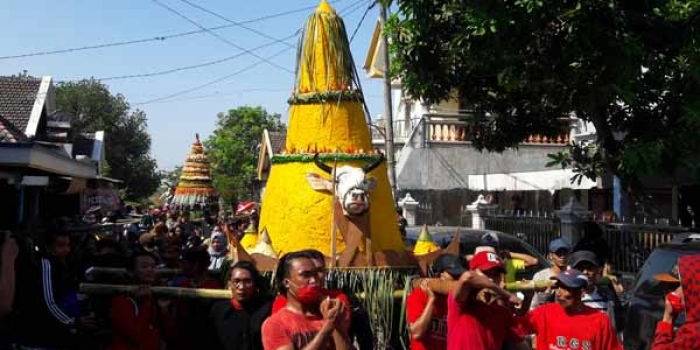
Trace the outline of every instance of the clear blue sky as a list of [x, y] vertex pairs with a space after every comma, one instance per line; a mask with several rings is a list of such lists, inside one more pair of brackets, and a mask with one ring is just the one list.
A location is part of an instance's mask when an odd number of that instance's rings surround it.
[[[195, 25], [172, 13], [151, 0], [123, 0], [117, 1], [95, 0], [3, 0], [3, 9], [0, 13], [2, 56], [154, 37], [199, 29]], [[215, 127], [217, 113], [243, 105], [261, 105], [269, 111], [282, 114], [283, 120], [287, 119], [287, 100], [293, 81], [293, 75], [266, 63], [262, 63], [250, 70], [208, 87], [161, 102], [135, 106], [147, 112], [149, 130], [152, 137], [152, 151], [161, 169], [169, 169], [183, 161], [196, 131], [206, 138]], [[202, 63], [234, 55], [241, 51], [206, 33], [154, 42], [52, 55], [0, 60], [0, 75], [11, 75], [26, 70], [32, 76], [52, 75], [57, 81], [92, 77], [99, 78], [146, 73]], [[123, 93], [132, 105], [194, 87], [235, 72], [258, 61], [254, 56], [244, 55], [223, 63], [162, 76], [105, 81], [113, 93]], [[267, 0], [245, 1], [217, 0], [189, 0], [194, 3], [234, 21], [241, 21], [316, 5], [319, 0]], [[373, 117], [382, 112], [382, 85], [380, 80], [365, 78], [361, 68], [378, 12], [377, 6], [369, 12], [351, 45], [370, 111]], [[245, 24], [275, 38], [287, 37], [303, 25], [311, 10]], [[338, 12], [343, 10], [348, 36], [352, 33], [369, 4], [370, 0], [339, 0], [331, 2]], [[248, 49], [273, 41], [237, 26], [215, 31], [230, 42]], [[158, 0], [206, 27], [222, 25], [229, 22], [190, 6], [179, 0]], [[277, 64], [294, 71], [295, 49], [291, 49], [271, 60]], [[254, 52], [267, 58], [283, 49], [284, 45], [278, 43]], [[287, 40], [296, 46], [297, 38]]]

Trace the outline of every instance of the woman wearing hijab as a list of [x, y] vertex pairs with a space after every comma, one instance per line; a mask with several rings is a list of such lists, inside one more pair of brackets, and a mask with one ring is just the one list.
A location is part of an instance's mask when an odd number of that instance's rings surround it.
[[208, 270], [212, 272], [218, 272], [222, 269], [227, 258], [228, 251], [227, 246], [228, 246], [227, 241], [225, 234], [217, 230], [212, 233], [209, 249], [208, 247], [208, 252], [210, 256], [210, 264]]

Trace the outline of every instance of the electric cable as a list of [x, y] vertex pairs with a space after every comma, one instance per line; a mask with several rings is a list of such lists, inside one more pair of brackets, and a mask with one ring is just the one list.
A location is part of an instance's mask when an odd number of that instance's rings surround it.
[[[234, 27], [234, 24], [226, 24], [217, 26], [209, 27], [202, 29], [152, 37], [130, 40], [88, 45], [70, 48], [29, 52], [20, 54], [0, 56], [0, 60], [5, 60], [22, 58], [39, 56], [43, 56], [60, 54], [76, 52], [113, 47], [125, 46], [130, 45], [158, 41], [164, 41], [170, 39], [189, 36], [204, 33], [208, 30], [213, 31]], [[273, 18], [279, 17], [310, 10], [317, 6], [308, 6], [301, 8], [277, 13], [237, 22], [238, 25], [259, 22]]]
[[215, 32], [207, 29], [196, 21], [192, 20], [192, 19], [171, 7], [164, 3], [158, 0], [151, 0], [155, 3], [172, 13], [178, 16], [192, 24], [203, 30], [210, 35], [225, 43], [250, 55], [272, 66], [280, 69], [285, 71], [289, 73], [293, 73], [292, 71], [273, 62], [239, 45], [234, 43]]
[[[191, 92], [196, 91], [223, 81], [251, 69], [264, 62], [263, 60], [259, 60], [231, 74], [226, 75], [196, 86], [167, 95], [137, 103], [133, 105], [143, 105], [156, 103], [174, 98]], [[266, 58], [269, 60], [287, 51], [292, 49], [292, 47], [287, 47]], [[358, 4], [367, 1], [365, 0], [359, 0], [340, 11], [342, 12]], [[295, 32], [297, 33], [302, 30], [300, 28]], [[365, 106], [366, 113], [368, 113], [366, 104]]]
[[200, 10], [211, 15], [237, 26], [259, 35], [265, 38], [273, 40], [277, 42], [293, 48], [295, 46], [289, 43], [283, 39], [276, 38], [272, 36], [258, 30], [239, 23], [224, 16], [220, 14], [203, 7], [188, 0], [178, 0], [190, 6]]
[[[198, 64], [178, 67], [165, 70], [147, 73], [125, 75], [100, 78], [95, 79], [103, 81], [116, 80], [120, 80], [134, 78], [140, 78], [157, 76], [170, 74], [183, 71], [205, 67], [229, 61], [246, 54], [243, 52], [239, 52], [237, 54], [219, 59]], [[250, 49], [251, 51], [255, 51], [277, 44], [277, 42], [271, 42]], [[299, 31], [298, 31], [280, 40], [286, 40], [297, 36]]]
[[[141, 102], [133, 104], [136, 105], [144, 105], [166, 100], [191, 92], [199, 90], [225, 80], [249, 70], [255, 67], [264, 62], [263, 60], [259, 60], [241, 69], [230, 74], [224, 76], [199, 85], [164, 96]], [[285, 52], [292, 49], [286, 46], [285, 48], [268, 57], [267, 59], [271, 59], [276, 57]]]

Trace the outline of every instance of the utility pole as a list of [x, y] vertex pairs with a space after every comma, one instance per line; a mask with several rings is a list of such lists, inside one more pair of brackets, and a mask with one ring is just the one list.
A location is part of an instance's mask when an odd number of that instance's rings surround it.
[[380, 1], [380, 20], [382, 27], [382, 39], [384, 46], [383, 56], [385, 64], [384, 75], [383, 79], [384, 85], [384, 110], [385, 132], [385, 148], [388, 176], [393, 198], [395, 198], [396, 194], [395, 158], [394, 147], [393, 121], [392, 108], [391, 83], [391, 78], [389, 75], [390, 60], [389, 62], [389, 44], [387, 35], [385, 30], [387, 18], [387, 6]]

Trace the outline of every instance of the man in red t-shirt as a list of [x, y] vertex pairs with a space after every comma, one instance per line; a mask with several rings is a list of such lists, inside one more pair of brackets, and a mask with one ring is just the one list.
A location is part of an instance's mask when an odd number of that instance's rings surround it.
[[[320, 251], [312, 249], [298, 251], [304, 254], [313, 261], [320, 274], [319, 277], [322, 282], [326, 280], [326, 268], [325, 257]], [[342, 290], [332, 289], [324, 289], [324, 294], [332, 299], [337, 299], [346, 305], [344, 317], [347, 318], [347, 322], [349, 323], [351, 318], [350, 311], [350, 299]], [[280, 293], [275, 297], [272, 306], [272, 312], [273, 314], [285, 307], [287, 302], [286, 298], [286, 294]]]
[[469, 264], [471, 271], [464, 272], [459, 278], [455, 287], [447, 298], [447, 350], [500, 350], [506, 341], [514, 343], [522, 343], [522, 338], [518, 333], [513, 311], [510, 305], [519, 304], [519, 299], [506, 291], [501, 287], [505, 270], [503, 262], [494, 252], [483, 251], [474, 255]]
[[304, 252], [293, 252], [285, 255], [279, 260], [277, 274], [279, 291], [286, 295], [287, 302], [285, 307], [269, 317], [262, 325], [262, 339], [264, 350], [321, 349], [331, 349], [342, 350], [351, 348], [347, 334], [347, 324], [343, 316], [345, 305], [338, 300], [323, 295], [322, 281], [320, 277], [324, 274]]
[[[413, 289], [406, 299], [406, 313], [410, 338], [410, 350], [441, 350], [446, 348], [447, 330], [447, 296], [439, 294], [435, 294], [423, 283], [419, 288]], [[436, 259], [431, 268], [432, 276], [438, 276], [442, 280], [456, 280], [466, 271], [457, 255], [443, 254]]]
[[543, 305], [531, 311], [521, 320], [521, 324], [526, 332], [536, 334], [537, 349], [550, 350], [567, 350], [571, 349], [592, 350], [622, 350], [607, 314], [584, 305], [581, 299], [584, 290], [588, 284], [588, 280], [580, 271], [573, 269], [568, 269], [551, 278], [556, 280], [556, 302]]

